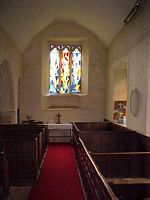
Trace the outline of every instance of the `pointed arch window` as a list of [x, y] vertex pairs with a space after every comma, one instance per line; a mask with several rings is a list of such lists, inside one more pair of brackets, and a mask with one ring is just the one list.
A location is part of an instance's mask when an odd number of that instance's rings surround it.
[[49, 58], [49, 94], [51, 95], [64, 94], [74, 94], [81, 93], [81, 75], [82, 61], [81, 63], [82, 55], [82, 50], [81, 45], [50, 45]]

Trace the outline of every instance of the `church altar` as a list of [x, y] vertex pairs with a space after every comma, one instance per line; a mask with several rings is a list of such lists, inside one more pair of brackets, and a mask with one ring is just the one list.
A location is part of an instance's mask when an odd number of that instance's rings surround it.
[[72, 124], [68, 124], [70, 123], [66, 124], [65, 123], [63, 124], [47, 124], [49, 134], [48, 132], [48, 140], [50, 143], [53, 142], [71, 142], [72, 140]]

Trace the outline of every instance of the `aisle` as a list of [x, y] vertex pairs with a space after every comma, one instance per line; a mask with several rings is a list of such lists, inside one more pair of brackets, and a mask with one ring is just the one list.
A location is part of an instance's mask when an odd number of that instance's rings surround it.
[[72, 145], [66, 144], [58, 145], [60, 144], [57, 145], [53, 145], [48, 147], [48, 151], [42, 168], [38, 183], [33, 187], [29, 195], [28, 200], [83, 200], [84, 198], [79, 178], [77, 171], [76, 162], [74, 157], [74, 153]]

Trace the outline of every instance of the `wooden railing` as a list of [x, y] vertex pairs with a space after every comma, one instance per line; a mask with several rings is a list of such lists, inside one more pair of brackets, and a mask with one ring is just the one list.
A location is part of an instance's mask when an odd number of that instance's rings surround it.
[[78, 137], [77, 133], [76, 132], [73, 136], [73, 143], [76, 157], [78, 166], [80, 172], [81, 178], [83, 185], [85, 193], [87, 200], [115, 200], [119, 199], [117, 198], [105, 179], [99, 170], [89, 154], [82, 140]]

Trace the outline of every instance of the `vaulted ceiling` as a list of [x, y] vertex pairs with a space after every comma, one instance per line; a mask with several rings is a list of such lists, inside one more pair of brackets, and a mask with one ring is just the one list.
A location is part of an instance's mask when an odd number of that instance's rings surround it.
[[76, 22], [86, 28], [94, 32], [101, 40], [106, 46], [110, 43], [115, 36], [122, 28], [124, 26], [123, 21], [129, 13], [135, 4], [136, 0], [75, 0], [77, 1], [69, 0], [0, 0], [0, 25], [15, 41], [21, 52], [25, 51], [33, 37], [56, 19], [71, 20]]

